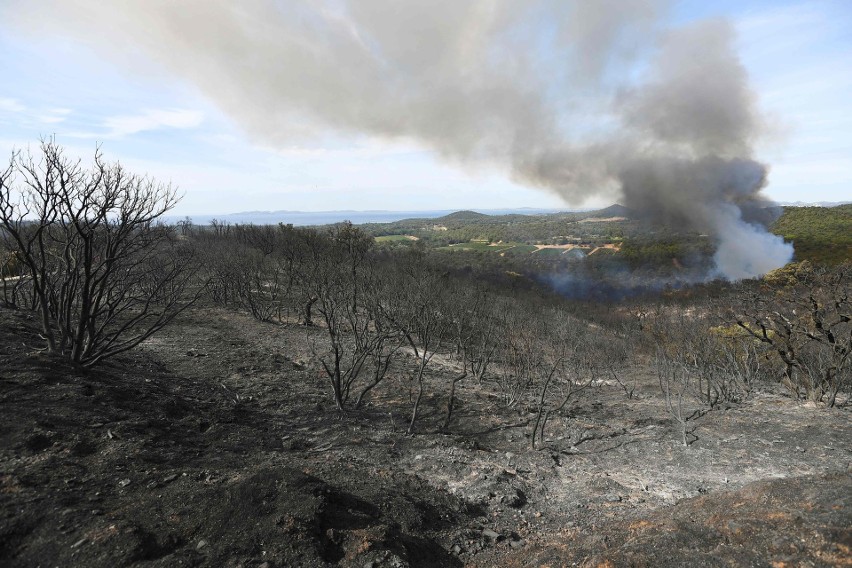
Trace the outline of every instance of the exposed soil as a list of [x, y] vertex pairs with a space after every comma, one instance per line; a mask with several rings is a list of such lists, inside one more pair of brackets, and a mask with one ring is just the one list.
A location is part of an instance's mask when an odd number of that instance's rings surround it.
[[459, 383], [457, 414], [448, 431], [440, 431], [451, 369], [436, 365], [429, 378], [429, 396], [415, 436], [405, 437], [410, 391], [404, 364], [372, 393], [365, 408], [341, 415], [334, 410], [328, 386], [310, 352], [309, 339], [324, 332], [291, 324], [264, 324], [224, 310], [199, 307], [136, 350], [87, 371], [42, 354], [34, 319], [24, 312], [0, 311], [0, 566], [466, 566], [852, 566], [852, 430], [849, 406], [828, 410], [792, 400], [782, 390], [765, 389], [745, 402], [709, 412], [695, 421], [694, 443], [684, 448], [648, 369], [637, 365], [635, 397], [628, 399], [619, 384], [606, 384], [583, 392], [564, 414], [549, 420], [545, 449], [530, 449], [530, 409], [506, 409], [490, 384]]

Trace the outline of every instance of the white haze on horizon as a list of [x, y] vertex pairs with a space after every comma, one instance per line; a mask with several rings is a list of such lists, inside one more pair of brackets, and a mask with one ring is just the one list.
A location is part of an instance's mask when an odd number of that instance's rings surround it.
[[232, 3], [203, 0], [129, 0], [103, 3], [92, 0], [12, 0], [11, 13], [21, 26], [36, 30], [46, 25], [90, 42], [122, 66], [147, 57], [196, 87], [226, 113], [259, 144], [283, 148], [332, 133], [413, 143], [452, 163], [471, 168], [494, 168], [521, 184], [553, 192], [570, 204], [583, 201], [590, 193], [610, 197], [649, 216], [713, 235], [718, 243], [715, 257], [718, 273], [731, 280], [760, 275], [791, 260], [793, 247], [764, 229], [755, 212], [768, 204], [761, 192], [766, 183], [766, 167], [754, 160], [754, 144], [769, 134], [734, 46], [733, 25], [721, 19], [699, 21], [674, 29], [662, 25], [669, 4], [661, 0], [556, 1], [439, 0], [401, 3], [390, 0], [250, 0]]

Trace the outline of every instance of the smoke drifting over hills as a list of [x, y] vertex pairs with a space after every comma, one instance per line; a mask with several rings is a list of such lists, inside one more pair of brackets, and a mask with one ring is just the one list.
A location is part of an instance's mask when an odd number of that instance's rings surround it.
[[677, 29], [662, 28], [667, 2], [649, 0], [556, 1], [440, 0], [407, 3], [390, 0], [250, 0], [230, 3], [205, 0], [130, 0], [104, 3], [93, 0], [25, 1], [7, 11], [34, 28], [47, 22], [108, 47], [108, 55], [127, 65], [142, 53], [198, 87], [261, 145], [289, 146], [332, 133], [411, 141], [458, 165], [499, 168], [520, 183], [554, 192], [577, 204], [593, 193], [622, 198], [626, 206], [715, 235], [719, 243], [716, 259], [719, 275], [732, 279], [759, 275], [790, 260], [793, 248], [754, 223], [753, 209], [762, 207], [767, 168], [753, 160], [753, 144], [764, 132], [745, 71], [734, 51], [732, 25], [722, 20], [699, 21]]

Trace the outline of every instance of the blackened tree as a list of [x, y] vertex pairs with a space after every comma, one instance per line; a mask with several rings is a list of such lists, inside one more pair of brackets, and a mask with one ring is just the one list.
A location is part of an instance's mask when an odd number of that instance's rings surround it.
[[157, 221], [179, 201], [175, 188], [129, 172], [117, 163], [107, 163], [98, 149], [91, 167], [83, 167], [80, 160], [70, 159], [54, 140], [43, 140], [38, 157], [29, 152], [14, 152], [8, 168], [0, 175], [0, 226], [8, 248], [14, 249], [27, 277], [48, 349], [86, 367], [134, 347], [169, 323], [198, 296], [185, 297], [188, 289], [194, 282], [194, 264], [191, 249], [178, 240], [173, 230]]

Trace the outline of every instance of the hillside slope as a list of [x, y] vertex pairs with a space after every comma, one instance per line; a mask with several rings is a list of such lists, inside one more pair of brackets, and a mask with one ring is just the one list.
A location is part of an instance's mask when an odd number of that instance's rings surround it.
[[813, 262], [834, 264], [852, 260], [852, 203], [833, 207], [784, 207], [784, 213], [771, 227], [773, 232], [794, 243], [795, 261], [808, 260]]
[[849, 559], [852, 512], [849, 469], [852, 428], [848, 407], [827, 411], [767, 391], [707, 414], [695, 423], [697, 441], [684, 449], [662, 403], [656, 377], [636, 364], [636, 395], [628, 400], [619, 385], [604, 384], [578, 394], [563, 414], [551, 416], [545, 448], [531, 451], [528, 435], [532, 416], [523, 408], [508, 408], [477, 382], [459, 382], [456, 419], [442, 430], [443, 388], [456, 373], [451, 364], [436, 360], [416, 437], [406, 437], [404, 424], [410, 409], [406, 363], [374, 391], [365, 409], [338, 415], [307, 341], [324, 333], [292, 324], [264, 324], [226, 310], [196, 307], [135, 351], [88, 372], [40, 354], [36, 321], [29, 313], [0, 309], [0, 560], [3, 567], [53, 565], [99, 567], [126, 566], [463, 566], [570, 564], [595, 554], [603, 562], [658, 566], [717, 566], [720, 560], [831, 566]]

